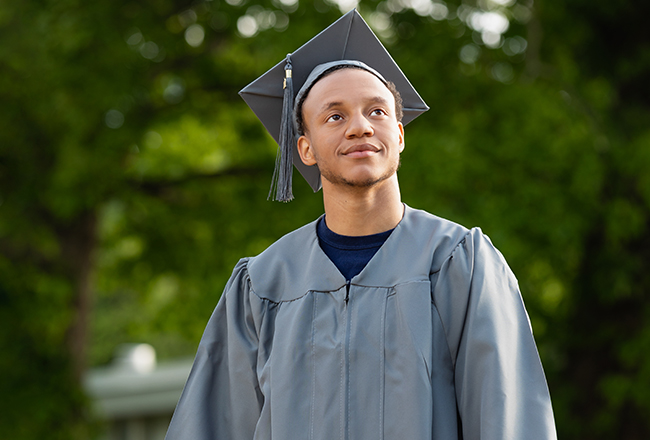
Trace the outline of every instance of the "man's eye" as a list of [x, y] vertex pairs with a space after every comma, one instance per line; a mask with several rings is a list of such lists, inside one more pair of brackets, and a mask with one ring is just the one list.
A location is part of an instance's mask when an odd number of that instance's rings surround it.
[[328, 121], [339, 121], [341, 119], [341, 115], [336, 114], [331, 116], [328, 119]]
[[387, 113], [382, 109], [375, 109], [371, 111], [371, 114], [377, 116], [384, 115]]

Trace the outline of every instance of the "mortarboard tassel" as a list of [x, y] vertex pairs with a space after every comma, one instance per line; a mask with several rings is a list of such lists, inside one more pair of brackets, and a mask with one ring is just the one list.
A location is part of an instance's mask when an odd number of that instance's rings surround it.
[[268, 198], [270, 199], [275, 187], [275, 196], [272, 200], [287, 202], [293, 200], [292, 185], [293, 159], [293, 153], [295, 138], [293, 122], [293, 105], [294, 97], [292, 75], [291, 53], [286, 56], [285, 75], [283, 87], [284, 91], [279, 143], [274, 172]]

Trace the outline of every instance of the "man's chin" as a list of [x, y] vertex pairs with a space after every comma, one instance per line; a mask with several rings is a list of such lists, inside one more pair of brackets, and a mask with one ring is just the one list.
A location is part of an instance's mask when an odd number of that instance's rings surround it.
[[381, 176], [355, 176], [353, 178], [339, 175], [335, 175], [328, 173], [322, 173], [322, 178], [333, 185], [346, 187], [351, 189], [356, 188], [361, 189], [373, 187], [387, 180], [395, 174], [395, 171], [390, 173], [387, 173]]

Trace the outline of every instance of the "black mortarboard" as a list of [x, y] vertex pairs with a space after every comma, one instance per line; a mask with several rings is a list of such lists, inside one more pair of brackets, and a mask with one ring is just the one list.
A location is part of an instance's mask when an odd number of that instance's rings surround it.
[[[386, 80], [394, 83], [403, 100], [403, 124], [405, 125], [427, 110], [428, 106], [423, 101], [387, 51], [357, 11], [353, 10], [343, 16], [239, 92], [242, 97], [279, 145], [279, 149], [270, 196], [274, 186], [278, 186], [274, 200], [287, 201], [292, 199], [291, 186], [292, 162], [316, 193], [321, 187], [320, 173], [317, 166], [307, 166], [303, 164], [297, 151], [295, 131], [293, 121], [294, 99], [294, 90], [300, 90], [312, 71], [319, 65], [334, 61], [342, 61], [342, 64], [353, 64], [343, 60], [358, 60], [376, 70]], [[311, 82], [319, 79], [311, 77]]]

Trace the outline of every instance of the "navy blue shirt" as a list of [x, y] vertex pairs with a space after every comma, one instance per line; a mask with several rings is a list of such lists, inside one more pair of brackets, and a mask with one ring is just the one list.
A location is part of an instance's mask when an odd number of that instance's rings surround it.
[[348, 281], [361, 272], [390, 235], [393, 229], [381, 233], [364, 236], [346, 236], [337, 234], [331, 231], [327, 226], [324, 217], [318, 222], [317, 231], [320, 246], [324, 252], [336, 266]]

